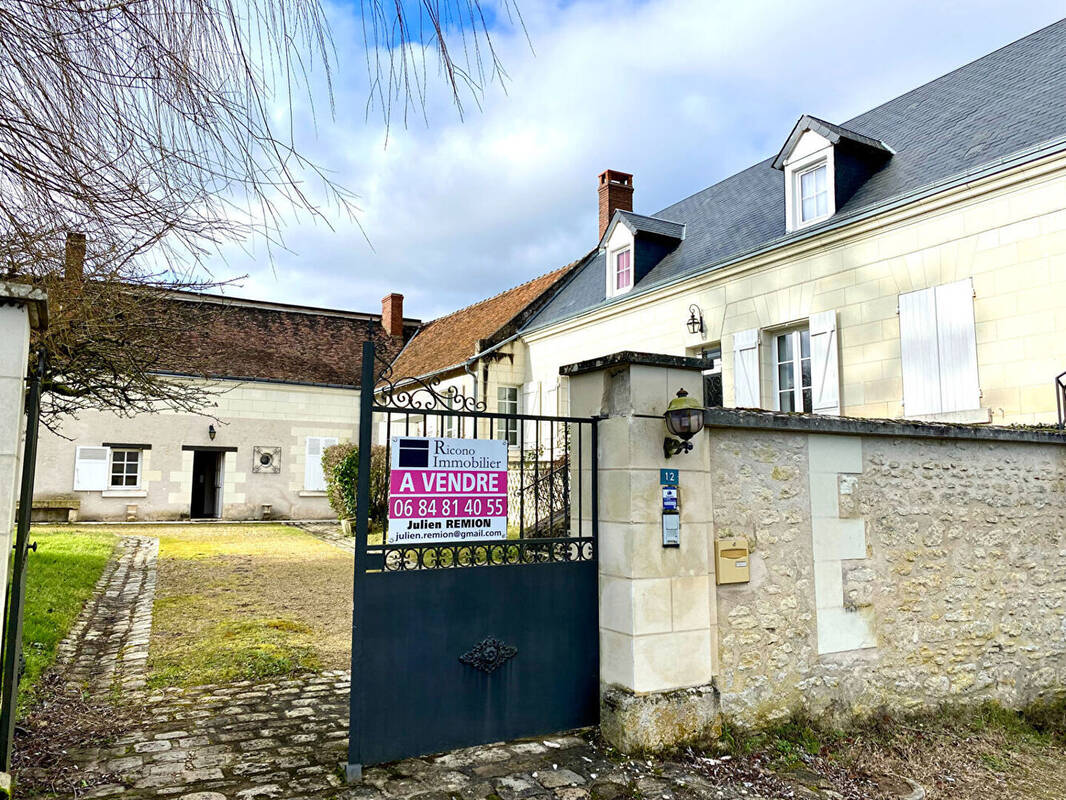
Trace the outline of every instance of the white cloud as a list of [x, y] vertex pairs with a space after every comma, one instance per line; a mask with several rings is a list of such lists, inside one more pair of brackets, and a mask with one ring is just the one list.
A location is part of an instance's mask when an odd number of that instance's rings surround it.
[[427, 101], [428, 126], [416, 115], [406, 128], [393, 124], [387, 145], [379, 116], [365, 117], [367, 88], [357, 7], [332, 9], [341, 64], [336, 81], [337, 120], [319, 113], [314, 137], [307, 106], [297, 107], [305, 151], [360, 195], [361, 219], [373, 251], [356, 225], [338, 218], [335, 229], [298, 220], [285, 231], [288, 252], [278, 253], [273, 273], [258, 246], [255, 258], [231, 250], [216, 274], [250, 273], [237, 295], [375, 311], [382, 295], [395, 290], [407, 295], [406, 314], [428, 319], [507, 288], [579, 257], [596, 243], [596, 174], [608, 167], [635, 173], [636, 209], [649, 214], [775, 152], [803, 111], [840, 122], [1057, 19], [1060, 1], [1008, 5], [997, 1], [866, 3], [749, 3], [670, 0], [639, 2], [519, 0], [536, 55], [519, 32], [501, 30], [494, 39], [511, 79], [505, 92], [490, 86], [479, 112], [468, 103], [465, 121], [460, 121], [439, 81]]

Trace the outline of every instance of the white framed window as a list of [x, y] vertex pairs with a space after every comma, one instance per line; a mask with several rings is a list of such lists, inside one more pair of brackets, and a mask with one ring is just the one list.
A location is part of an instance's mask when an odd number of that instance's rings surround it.
[[613, 259], [614, 293], [619, 294], [627, 291], [633, 287], [632, 248], [628, 247], [615, 252]]
[[137, 449], [111, 449], [108, 486], [113, 489], [128, 489], [140, 487], [142, 455], [141, 451]]
[[[498, 386], [497, 391], [497, 413], [506, 414], [517, 414], [519, 407], [519, 386]], [[519, 442], [518, 429], [518, 419], [496, 419], [494, 427], [495, 431], [494, 438], [506, 440], [510, 446], [518, 446]]]
[[774, 410], [789, 412], [802, 412], [811, 413], [813, 409], [810, 334], [808, 327], [776, 334], [773, 339], [774, 377]]
[[828, 166], [824, 161], [818, 164], [804, 169], [795, 173], [796, 189], [796, 196], [798, 200], [799, 222], [802, 226], [829, 216]]
[[785, 197], [786, 229], [791, 232], [830, 218], [836, 211], [835, 170], [835, 151], [831, 143], [813, 131], [806, 131], [784, 164], [785, 180]]
[[306, 438], [305, 463], [305, 490], [322, 492], [326, 491], [326, 480], [323, 470], [321, 461], [324, 450], [338, 443], [338, 437], [316, 437], [310, 436]]

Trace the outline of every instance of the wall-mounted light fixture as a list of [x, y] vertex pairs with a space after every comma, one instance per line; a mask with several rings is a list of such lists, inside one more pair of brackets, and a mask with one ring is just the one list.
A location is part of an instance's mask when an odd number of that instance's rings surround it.
[[689, 397], [685, 389], [680, 389], [675, 399], [671, 400], [664, 415], [666, 426], [669, 432], [680, 438], [674, 439], [668, 437], [664, 438], [664, 457], [669, 458], [673, 455], [689, 452], [694, 448], [689, 440], [702, 430], [704, 425], [704, 410], [701, 404], [694, 398]]
[[216, 436], [216, 430], [213, 424], [209, 425], [208, 433], [209, 439], [213, 441]]
[[690, 334], [701, 334], [705, 332], [704, 321], [702, 311], [699, 306], [692, 303], [689, 307], [690, 314], [686, 324]]

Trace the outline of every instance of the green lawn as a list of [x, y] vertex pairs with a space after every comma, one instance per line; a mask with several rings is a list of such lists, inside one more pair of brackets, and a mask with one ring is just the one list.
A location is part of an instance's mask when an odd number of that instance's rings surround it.
[[23, 636], [23, 649], [26, 661], [26, 669], [20, 685], [20, 709], [28, 708], [33, 701], [35, 684], [43, 672], [54, 662], [56, 647], [73, 625], [101, 575], [116, 542], [113, 534], [97, 531], [35, 529], [30, 532], [31, 540], [38, 543], [37, 552], [31, 551], [28, 558]]

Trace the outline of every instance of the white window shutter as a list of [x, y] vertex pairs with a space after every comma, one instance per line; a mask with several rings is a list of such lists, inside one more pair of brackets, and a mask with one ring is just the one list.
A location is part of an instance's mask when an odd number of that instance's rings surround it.
[[[558, 380], [554, 384], [544, 387], [543, 413], [552, 416], [558, 415]], [[557, 432], [558, 425], [551, 422], [541, 422], [540, 427], [541, 446], [545, 454], [551, 456], [553, 441], [553, 433]]]
[[73, 488], [76, 491], [103, 491], [108, 488], [109, 466], [109, 448], [102, 447], [77, 446], [76, 452]]
[[939, 413], [943, 410], [941, 397], [940, 362], [937, 328], [937, 313], [935, 289], [931, 288], [899, 295], [899, 313], [904, 415], [910, 417]]
[[840, 414], [839, 350], [837, 336], [836, 311], [832, 310], [811, 315], [808, 320], [810, 337], [813, 409], [813, 413], [836, 415]]
[[309, 491], [326, 491], [326, 481], [322, 466], [322, 455], [325, 449], [338, 443], [338, 439], [334, 437], [312, 437], [308, 436], [306, 442], [305, 475], [305, 489]]
[[978, 374], [975, 324], [973, 306], [973, 290], [971, 278], [939, 286], [935, 290], [937, 325], [937, 338], [940, 366], [941, 410], [945, 412], [974, 410], [980, 408], [980, 392]]
[[[537, 415], [541, 414], [541, 403], [540, 382], [534, 381], [523, 385], [521, 411], [524, 414]], [[533, 420], [525, 420], [523, 438], [525, 447], [533, 447], [537, 445], [536, 439], [537, 433], [537, 422]]]
[[760, 383], [758, 353], [759, 329], [744, 330], [733, 335], [734, 360], [734, 378], [735, 406], [739, 408], [760, 408]]

